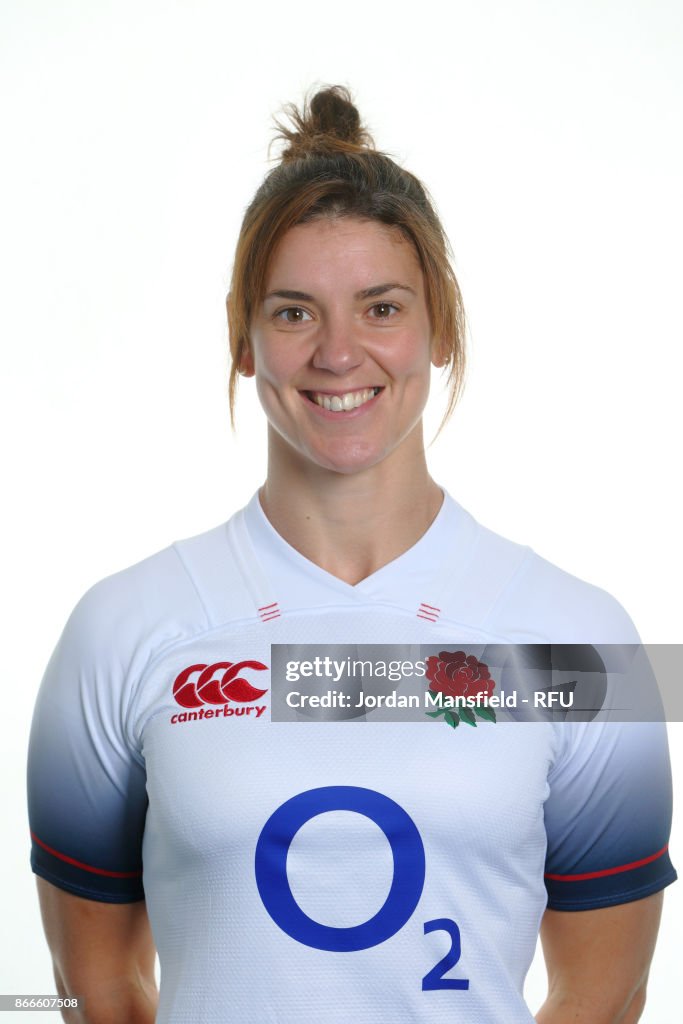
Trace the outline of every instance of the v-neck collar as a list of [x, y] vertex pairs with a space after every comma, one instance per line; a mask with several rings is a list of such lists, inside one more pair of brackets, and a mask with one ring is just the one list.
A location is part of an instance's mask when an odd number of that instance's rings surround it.
[[245, 524], [252, 546], [273, 593], [279, 595], [280, 603], [292, 608], [334, 603], [349, 604], [382, 602], [411, 608], [429, 600], [429, 595], [435, 591], [436, 580], [443, 575], [445, 558], [450, 565], [451, 577], [456, 566], [451, 557], [456, 546], [466, 545], [466, 535], [470, 536], [474, 521], [462, 507], [443, 490], [444, 497], [440, 510], [427, 530], [409, 549], [355, 585], [349, 584], [323, 569], [291, 546], [273, 526], [265, 515], [257, 491], [243, 511]]

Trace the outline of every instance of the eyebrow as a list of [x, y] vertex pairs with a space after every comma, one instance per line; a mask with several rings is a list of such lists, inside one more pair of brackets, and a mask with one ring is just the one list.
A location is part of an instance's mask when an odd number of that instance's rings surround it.
[[[409, 286], [394, 282], [390, 282], [370, 287], [362, 290], [355, 293], [354, 300], [361, 300], [373, 297], [377, 297], [393, 290], [404, 290], [409, 292], [414, 295], [416, 294], [415, 290]], [[275, 297], [297, 301], [315, 301], [314, 296], [305, 292], [294, 290], [276, 290], [269, 293], [264, 297], [264, 301], [270, 298]]]

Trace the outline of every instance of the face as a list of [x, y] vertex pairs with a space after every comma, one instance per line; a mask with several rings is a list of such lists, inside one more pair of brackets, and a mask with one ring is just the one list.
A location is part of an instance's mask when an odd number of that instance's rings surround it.
[[342, 218], [316, 220], [293, 228], [284, 236], [272, 257], [264, 295], [251, 324], [251, 351], [246, 354], [240, 371], [247, 376], [255, 375], [258, 394], [271, 428], [271, 453], [278, 450], [337, 473], [348, 474], [365, 470], [390, 457], [398, 463], [422, 447], [421, 417], [428, 396], [431, 364], [442, 365], [432, 342], [422, 271], [414, 248], [396, 229], [376, 222]]

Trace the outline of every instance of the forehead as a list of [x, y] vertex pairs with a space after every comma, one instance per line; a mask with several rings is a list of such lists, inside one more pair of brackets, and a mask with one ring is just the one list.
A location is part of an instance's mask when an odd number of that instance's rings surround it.
[[274, 288], [295, 287], [295, 281], [300, 285], [307, 279], [311, 291], [316, 283], [319, 288], [348, 286], [351, 291], [387, 280], [401, 281], [416, 288], [420, 285], [422, 275], [419, 261], [413, 244], [404, 237], [398, 228], [374, 221], [343, 217], [339, 218], [320, 218], [294, 227], [287, 231], [273, 252], [266, 274], [266, 292]]

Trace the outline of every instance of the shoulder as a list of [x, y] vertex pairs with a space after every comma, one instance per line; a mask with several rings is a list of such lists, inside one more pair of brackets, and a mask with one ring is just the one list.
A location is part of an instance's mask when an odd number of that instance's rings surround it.
[[123, 665], [137, 659], [149, 660], [156, 651], [211, 629], [221, 617], [212, 600], [211, 571], [220, 565], [224, 586], [229, 590], [230, 575], [236, 572], [227, 540], [227, 523], [200, 534], [176, 542], [97, 582], [86, 591], [74, 608], [66, 624], [58, 649], [64, 654], [79, 652], [81, 658], [94, 657]]
[[640, 642], [637, 631], [628, 613], [614, 596], [604, 589], [578, 577], [543, 557], [530, 547], [522, 545], [500, 535], [478, 523], [477, 540], [472, 568], [473, 575], [486, 574], [492, 564], [506, 567], [494, 601], [488, 610], [486, 626], [493, 631], [519, 641], [566, 643], [620, 644]]

